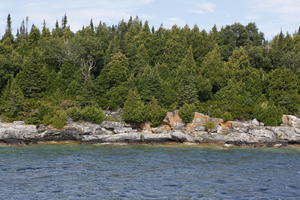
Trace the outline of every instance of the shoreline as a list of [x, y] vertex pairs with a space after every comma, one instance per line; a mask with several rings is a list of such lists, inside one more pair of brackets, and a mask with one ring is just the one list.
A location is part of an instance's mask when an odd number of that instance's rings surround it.
[[128, 147], [135, 146], [158, 147], [167, 148], [175, 148], [179, 147], [188, 148], [186, 147], [195, 148], [202, 148], [226, 150], [227, 149], [261, 149], [265, 148], [272, 149], [300, 149], [300, 144], [288, 144], [284, 145], [278, 144], [272, 145], [268, 144], [234, 145], [223, 143], [190, 143], [186, 142], [182, 143], [178, 142], [156, 143], [127, 143], [123, 142], [115, 143], [81, 143], [77, 141], [39, 141], [41, 142], [33, 143], [26, 143], [28, 144], [22, 143], [8, 143], [0, 142], [0, 148], [3, 147], [25, 147], [29, 146], [50, 145], [70, 145], [97, 146], [109, 146], [113, 147], [114, 146], [119, 147], [124, 146]]
[[[273, 147], [278, 148], [293, 145], [300, 145], [300, 119], [294, 116], [287, 115], [283, 116], [283, 124], [280, 126], [265, 126], [256, 120], [243, 122], [239, 121], [231, 121], [225, 122], [221, 119], [213, 118], [196, 112], [192, 122], [187, 124], [183, 123], [177, 112], [169, 112], [159, 127], [152, 128], [149, 124], [142, 124], [138, 127], [122, 122], [104, 121], [98, 124], [87, 122], [77, 122], [69, 121], [67, 125], [61, 129], [56, 129], [50, 126], [40, 125], [28, 125], [21, 121], [10, 123], [0, 122], [0, 144], [15, 145], [47, 144], [51, 143], [55, 144], [62, 143], [91, 144], [156, 144], [161, 145], [174, 144], [205, 145], [210, 144], [227, 147], [252, 147], [256, 148], [263, 147]], [[214, 128], [210, 130], [205, 129], [205, 124], [209, 121], [214, 123]]]

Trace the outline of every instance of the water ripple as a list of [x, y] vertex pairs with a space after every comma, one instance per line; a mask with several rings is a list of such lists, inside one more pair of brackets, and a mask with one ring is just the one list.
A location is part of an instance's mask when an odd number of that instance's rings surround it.
[[37, 145], [25, 147], [0, 147], [0, 199], [22, 200], [26, 199], [49, 200], [55, 199], [72, 200], [100, 199], [115, 200], [121, 199], [130, 200], [171, 200], [199, 199], [203, 200], [218, 199], [282, 199], [293, 200], [299, 199], [300, 193], [300, 151], [296, 149], [239, 149], [219, 150], [184, 147], [177, 147], [171, 148], [142, 145], [112, 146], [72, 145]]

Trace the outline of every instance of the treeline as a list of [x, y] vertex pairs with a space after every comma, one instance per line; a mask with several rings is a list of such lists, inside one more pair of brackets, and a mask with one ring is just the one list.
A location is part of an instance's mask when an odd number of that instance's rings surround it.
[[123, 19], [118, 25], [109, 26], [101, 22], [95, 26], [93, 22], [76, 32], [72, 32], [68, 24], [67, 15], [51, 30], [44, 24], [40, 31], [34, 24], [31, 28], [26, 27], [28, 23], [23, 21], [15, 36], [12, 32], [10, 14], [7, 19], [7, 27], [0, 43], [0, 90], [1, 94], [0, 107], [1, 118], [6, 121], [21, 120], [35, 124], [51, 124], [56, 127], [63, 127], [68, 117], [78, 120], [97, 122], [104, 120], [103, 110], [113, 110], [124, 108], [123, 119], [128, 122], [139, 123], [149, 120], [154, 127], [159, 124], [166, 111], [180, 110], [186, 122], [190, 120], [190, 113], [196, 111], [208, 114], [213, 117], [220, 117], [226, 120], [246, 120], [256, 118], [268, 125], [278, 125], [283, 113], [298, 115], [300, 106], [300, 34], [296, 33], [292, 35], [280, 33], [270, 41], [266, 41], [253, 22], [245, 26], [238, 23], [223, 27], [219, 30], [214, 26], [210, 32], [201, 29], [197, 26], [180, 28], [174, 25], [171, 29], [149, 27], [148, 21], [143, 22], [137, 18], [130, 18], [126, 23]]

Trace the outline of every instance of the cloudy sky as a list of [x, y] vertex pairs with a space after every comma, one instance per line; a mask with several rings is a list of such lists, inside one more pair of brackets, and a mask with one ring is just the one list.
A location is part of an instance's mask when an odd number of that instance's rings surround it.
[[151, 24], [157, 27], [162, 23], [165, 27], [169, 27], [175, 24], [182, 26], [186, 24], [192, 25], [196, 24], [200, 27], [208, 30], [215, 24], [219, 27], [236, 22], [246, 24], [249, 22], [256, 22], [261, 31], [265, 33], [267, 38], [270, 38], [281, 30], [292, 33], [300, 27], [300, 0], [6, 0], [2, 0], [0, 7], [0, 34], [4, 32], [6, 21], [6, 17], [9, 12], [12, 16], [14, 29], [15, 31], [22, 21], [28, 15], [31, 23], [41, 26], [44, 18], [49, 27], [53, 27], [57, 19], [60, 21], [63, 15], [67, 13], [72, 30], [76, 30], [89, 23], [91, 17], [97, 24], [100, 20], [112, 24], [116, 24], [122, 19], [127, 19], [131, 16], [140, 16], [140, 18], [149, 20]]

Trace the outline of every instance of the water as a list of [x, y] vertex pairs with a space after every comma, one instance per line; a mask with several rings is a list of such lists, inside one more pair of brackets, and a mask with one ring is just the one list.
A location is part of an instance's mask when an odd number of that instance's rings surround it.
[[121, 199], [136, 200], [148, 200], [157, 199], [161, 200], [210, 199], [300, 199], [300, 149], [229, 149], [225, 150], [182, 146], [173, 147], [165, 146], [135, 145], [121, 146], [66, 145], [35, 145], [23, 147], [0, 147], [0, 200], [50, 200], [54, 199], [73, 200], [81, 199], [102, 200], [117, 200]]

